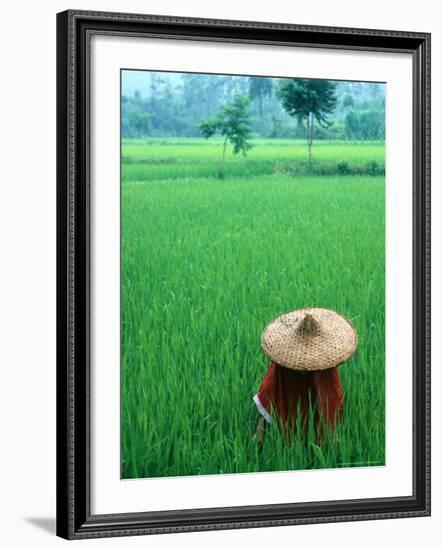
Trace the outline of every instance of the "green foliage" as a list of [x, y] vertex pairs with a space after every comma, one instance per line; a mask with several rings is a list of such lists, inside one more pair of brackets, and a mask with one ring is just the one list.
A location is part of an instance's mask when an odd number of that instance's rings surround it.
[[351, 108], [355, 106], [355, 100], [353, 96], [347, 93], [343, 96], [343, 98], [342, 103], [344, 107], [351, 107]]
[[291, 79], [282, 79], [278, 91], [278, 95], [282, 102], [284, 108], [290, 116], [297, 118], [298, 122], [304, 123], [312, 114], [320, 126], [326, 127], [330, 125], [328, 117], [333, 111], [336, 104], [336, 89], [337, 83], [329, 80]]
[[289, 115], [296, 118], [300, 124], [306, 123], [307, 127], [307, 138], [309, 159], [311, 162], [311, 149], [313, 141], [313, 129], [314, 119], [321, 127], [328, 127], [331, 123], [328, 117], [333, 111], [337, 103], [336, 91], [337, 83], [332, 81], [324, 80], [298, 79], [281, 79], [278, 91], [278, 96], [281, 100], [283, 106]]
[[[211, 474], [377, 465], [385, 464], [385, 318], [384, 177], [299, 175], [294, 177], [275, 171], [268, 173], [253, 170], [287, 165], [290, 160], [302, 160], [302, 143], [259, 140], [247, 158], [227, 153], [228, 168], [223, 185], [217, 185], [212, 162], [219, 156], [220, 139], [215, 143], [198, 140], [123, 140], [122, 235], [121, 449], [123, 478]], [[338, 428], [335, 441], [317, 442], [310, 433], [306, 440], [296, 435], [284, 443], [279, 425], [268, 427], [261, 453], [251, 439], [259, 416], [252, 400], [268, 365], [258, 343], [264, 326], [281, 312], [313, 303], [341, 311], [351, 319], [359, 334], [359, 347], [354, 357], [340, 369], [345, 400], [344, 423]], [[319, 143], [314, 166], [346, 164], [348, 172], [358, 165], [383, 164], [383, 144]]]
[[140, 137], [149, 135], [151, 128], [151, 117], [147, 110], [146, 102], [142, 100], [139, 94], [135, 94], [134, 98], [129, 98], [125, 96], [122, 97], [122, 132], [124, 136], [133, 137]]
[[204, 121], [200, 121], [197, 125], [200, 130], [202, 135], [207, 139], [213, 136], [216, 132], [218, 128], [219, 123], [219, 119], [213, 117]]
[[[371, 175], [373, 171], [369, 164], [374, 161], [377, 167], [376, 175], [384, 175], [384, 144], [380, 142], [334, 142], [320, 141], [316, 146], [315, 157], [311, 164], [306, 161], [303, 142], [294, 140], [272, 140], [254, 139], [252, 148], [246, 157], [235, 155], [230, 149], [226, 152], [224, 170], [226, 176], [246, 177], [276, 174], [285, 174], [292, 176], [309, 174], [328, 175], [344, 174], [363, 175]], [[213, 137], [210, 142], [201, 138], [195, 139], [175, 139], [123, 140], [123, 182], [151, 181], [173, 179], [181, 180], [203, 177], [219, 177], [221, 173], [218, 160], [223, 141], [222, 137]], [[345, 172], [340, 171], [338, 164], [344, 162], [347, 167]]]
[[250, 99], [247, 95], [241, 94], [236, 94], [231, 102], [225, 103], [221, 106], [217, 116], [198, 123], [197, 125], [204, 137], [210, 139], [217, 131], [224, 137], [223, 156], [223, 166], [220, 173], [224, 175], [224, 162], [227, 142], [231, 143], [233, 147], [233, 154], [235, 155], [241, 152], [244, 157], [252, 146], [251, 141], [250, 116], [248, 112], [248, 108], [250, 104]]
[[374, 109], [367, 109], [365, 110], [352, 110], [346, 115], [345, 122], [345, 131], [349, 138], [358, 140], [379, 139], [385, 139], [385, 114], [384, 110]]
[[337, 163], [337, 171], [339, 175], [346, 175], [350, 173], [350, 170], [348, 162], [344, 161]]
[[270, 97], [272, 94], [272, 79], [265, 77], [249, 77], [249, 94], [252, 99], [257, 101], [259, 109], [259, 114], [262, 119], [263, 116], [263, 101], [265, 97]]
[[[222, 104], [231, 101], [236, 94], [249, 94], [252, 100], [249, 110], [251, 121], [251, 129], [254, 135], [262, 137], [283, 138], [304, 138], [306, 121], [300, 123], [283, 108], [279, 95], [271, 93], [273, 89], [278, 90], [282, 79], [267, 77], [249, 77], [184, 73], [164, 73], [124, 70], [122, 80], [122, 133], [124, 137], [196, 137], [201, 134], [194, 121], [216, 117]], [[369, 135], [373, 139], [383, 139], [385, 131], [384, 85], [373, 83], [339, 82], [336, 86], [337, 104], [327, 120], [333, 125], [323, 126], [316, 124], [314, 140], [343, 139], [369, 139], [363, 136]], [[368, 132], [357, 127], [359, 123], [366, 127], [364, 118], [354, 119], [355, 124], [346, 125], [346, 117], [351, 112], [360, 113], [369, 111], [377, 121], [378, 130]]]

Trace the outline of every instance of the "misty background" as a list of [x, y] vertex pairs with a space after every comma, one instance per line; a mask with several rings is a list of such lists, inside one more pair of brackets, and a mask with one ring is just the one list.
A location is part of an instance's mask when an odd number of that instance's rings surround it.
[[[289, 116], [283, 108], [277, 93], [281, 78], [219, 75], [129, 70], [123, 70], [121, 76], [122, 138], [139, 137], [202, 137], [197, 122], [215, 115], [222, 103], [230, 100], [238, 93], [249, 95], [252, 101], [249, 110], [251, 116], [253, 133], [256, 137], [304, 139], [306, 130], [304, 124]], [[315, 139], [340, 140], [385, 140], [385, 83], [375, 83], [339, 81], [336, 90], [337, 102], [333, 113], [329, 116], [330, 126], [326, 127], [314, 126]]]

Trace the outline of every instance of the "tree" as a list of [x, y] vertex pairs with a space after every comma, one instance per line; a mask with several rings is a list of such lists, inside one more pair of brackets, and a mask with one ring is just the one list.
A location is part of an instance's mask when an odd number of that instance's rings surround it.
[[151, 116], [149, 112], [147, 102], [143, 99], [139, 93], [135, 92], [133, 97], [122, 96], [122, 101], [121, 105], [122, 111], [122, 131], [123, 137], [143, 137], [151, 134]]
[[249, 91], [250, 97], [258, 102], [259, 115], [262, 119], [263, 113], [262, 105], [264, 97], [271, 96], [272, 92], [272, 82], [270, 78], [262, 77], [249, 77]]
[[347, 108], [351, 108], [354, 107], [355, 103], [354, 97], [348, 93], [344, 95], [342, 102], [343, 107]]
[[326, 80], [294, 79], [283, 79], [280, 83], [278, 94], [284, 108], [289, 115], [297, 118], [298, 122], [302, 124], [306, 123], [307, 131], [307, 140], [309, 161], [311, 164], [311, 151], [313, 140], [313, 126], [315, 118], [320, 126], [326, 128], [331, 124], [328, 120], [328, 116], [334, 109], [337, 99], [335, 93], [337, 83]]
[[352, 110], [348, 113], [345, 119], [345, 130], [346, 134], [349, 139], [366, 140], [385, 139], [385, 112], [379, 108], [378, 109]]
[[198, 123], [197, 125], [203, 136], [207, 139], [214, 135], [217, 131], [224, 137], [222, 157], [222, 165], [221, 174], [224, 175], [224, 171], [225, 155], [228, 141], [233, 147], [233, 154], [241, 153], [245, 156], [252, 146], [250, 142], [251, 134], [251, 125], [250, 116], [248, 110], [250, 103], [250, 97], [244, 94], [236, 94], [232, 101], [222, 104], [216, 116], [207, 119]]

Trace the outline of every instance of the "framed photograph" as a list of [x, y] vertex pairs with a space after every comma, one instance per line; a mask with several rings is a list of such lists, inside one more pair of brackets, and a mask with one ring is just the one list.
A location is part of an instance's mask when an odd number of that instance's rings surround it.
[[422, 516], [430, 514], [430, 42], [428, 33], [322, 27], [68, 10], [57, 15], [58, 342], [57, 361], [57, 535], [69, 539]]

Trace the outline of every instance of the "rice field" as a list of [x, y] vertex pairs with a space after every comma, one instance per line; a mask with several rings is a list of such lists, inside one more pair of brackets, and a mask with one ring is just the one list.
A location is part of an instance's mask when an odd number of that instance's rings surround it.
[[[384, 175], [340, 174], [337, 166], [346, 162], [348, 167], [384, 166], [384, 143], [314, 143], [312, 174], [287, 167], [305, 163], [306, 148], [303, 142], [258, 140], [246, 158], [227, 155], [224, 179], [219, 178], [220, 143], [194, 139], [162, 140], [125, 140], [122, 145], [122, 313], [121, 428], [122, 478], [130, 478], [346, 467], [384, 464], [385, 415], [384, 336]], [[360, 337], [357, 353], [340, 370], [345, 402], [344, 420], [331, 440], [315, 441], [313, 434], [284, 441], [278, 425], [269, 426], [261, 449], [251, 440], [259, 416], [252, 399], [269, 364], [260, 348], [260, 336], [265, 325], [280, 313], [307, 305], [336, 309], [351, 319]], [[324, 175], [315, 175], [314, 170], [325, 165]]]

